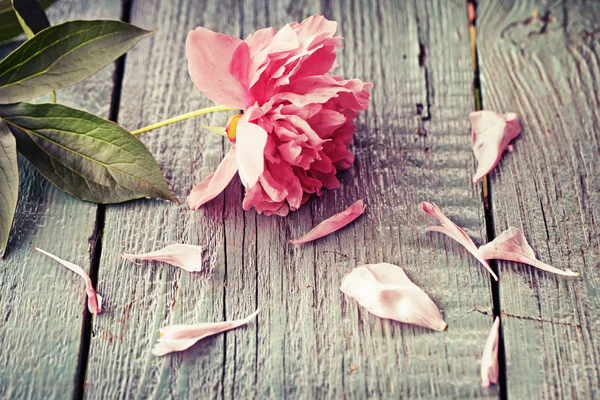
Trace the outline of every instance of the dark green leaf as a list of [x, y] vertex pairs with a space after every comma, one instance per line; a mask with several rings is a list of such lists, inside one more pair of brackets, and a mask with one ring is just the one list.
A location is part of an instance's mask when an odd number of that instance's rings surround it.
[[132, 48], [138, 41], [153, 33], [119, 21], [71, 21], [63, 24], [50, 27], [41, 31], [10, 54], [0, 62], [0, 104], [14, 103], [30, 99], [74, 84], [92, 75], [112, 62]]
[[19, 180], [17, 158], [15, 139], [6, 125], [0, 119], [0, 259], [4, 256], [17, 204]]
[[0, 116], [7, 124], [16, 139], [18, 151], [24, 155], [40, 172], [46, 178], [60, 189], [84, 200], [100, 203], [116, 203], [143, 197], [154, 197], [176, 201], [154, 158], [140, 141], [117, 124], [88, 113], [57, 104], [33, 104], [22, 103], [0, 107]]
[[[11, 0], [0, 0], [0, 42], [2, 42], [17, 36], [23, 32], [23, 31], [11, 4]], [[40, 4], [44, 10], [45, 9], [57, 0], [40, 0]]]
[[50, 23], [40, 3], [36, 0], [12, 0], [12, 5], [18, 20], [23, 30], [29, 39], [42, 30], [49, 27]]
[[[28, 39], [32, 38], [36, 34], [40, 31], [50, 26], [50, 23], [40, 3], [36, 0], [12, 0], [12, 5], [19, 22]], [[56, 95], [54, 91], [50, 93], [52, 103], [56, 103]]]

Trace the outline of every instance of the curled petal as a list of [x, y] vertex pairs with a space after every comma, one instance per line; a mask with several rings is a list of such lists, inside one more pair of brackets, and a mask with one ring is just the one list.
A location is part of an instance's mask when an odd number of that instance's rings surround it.
[[250, 188], [254, 186], [264, 171], [264, 151], [267, 140], [267, 132], [261, 127], [255, 124], [240, 120], [237, 125], [236, 134], [236, 152], [239, 175], [242, 182], [246, 188]]
[[499, 317], [496, 317], [493, 325], [485, 345], [481, 361], [481, 383], [482, 387], [487, 387], [498, 382], [499, 371], [498, 356], [499, 332], [500, 321]]
[[498, 164], [503, 152], [509, 147], [509, 143], [521, 133], [521, 127], [516, 113], [510, 113], [502, 114], [491, 111], [478, 111], [470, 113], [469, 118], [471, 122], [472, 130], [472, 146], [475, 157], [478, 162], [478, 167], [475, 175], [473, 179], [473, 183], [477, 183], [481, 178], [487, 174]]
[[402, 268], [388, 263], [380, 263], [378, 264], [370, 264], [355, 268], [343, 278], [340, 290], [347, 295], [353, 298], [371, 313], [379, 317], [417, 325], [439, 331], [445, 330], [447, 326], [441, 315], [437, 306], [425, 292], [410, 280]]
[[561, 270], [542, 262], [537, 259], [533, 250], [520, 230], [514, 227], [510, 227], [509, 229], [503, 232], [491, 242], [479, 248], [479, 251], [482, 257], [487, 260], [492, 259], [498, 259], [505, 260], [527, 264], [542, 270], [553, 273], [566, 276], [579, 276], [579, 273], [569, 270]]
[[229, 151], [219, 165], [216, 171], [208, 176], [200, 183], [193, 188], [187, 199], [188, 205], [192, 210], [196, 210], [209, 201], [213, 199], [223, 191], [234, 177], [237, 170], [236, 151], [234, 146]]
[[442, 233], [447, 235], [461, 244], [473, 255], [479, 260], [482, 265], [486, 268], [496, 281], [499, 281], [496, 275], [492, 270], [488, 263], [481, 255], [479, 250], [465, 231], [459, 227], [447, 217], [443, 213], [435, 204], [425, 202], [421, 202], [420, 207], [423, 212], [438, 219], [443, 226], [432, 226], [426, 229], [428, 232], [433, 231]]
[[79, 266], [70, 262], [64, 260], [48, 252], [37, 247], [34, 247], [37, 251], [58, 262], [70, 270], [74, 272], [80, 276], [84, 280], [86, 287], [86, 293], [88, 298], [87, 303], [90, 313], [95, 314], [99, 314], [102, 310], [102, 297], [94, 290], [92, 282], [90, 278], [86, 272]]
[[155, 356], [162, 356], [170, 353], [184, 350], [190, 347], [203, 338], [240, 327], [247, 324], [256, 317], [260, 310], [258, 308], [254, 313], [243, 319], [233, 321], [229, 321], [209, 323], [201, 323], [190, 325], [174, 325], [166, 327], [160, 329], [160, 336], [152, 351]]
[[291, 240], [290, 241], [293, 245], [298, 245], [315, 240], [330, 234], [344, 227], [356, 219], [364, 213], [366, 206], [362, 200], [358, 200], [353, 204], [343, 211], [321, 222], [305, 235], [299, 239]]
[[205, 95], [217, 104], [239, 108], [246, 108], [253, 102], [248, 90], [248, 77], [247, 66], [251, 60], [248, 45], [240, 39], [214, 32], [204, 28], [199, 27], [189, 33], [186, 42], [186, 53], [188, 60], [188, 67], [191, 78], [196, 87], [202, 91]]
[[131, 261], [140, 260], [165, 262], [190, 272], [198, 272], [202, 271], [202, 254], [203, 250], [200, 246], [181, 244], [172, 244], [160, 250], [141, 254], [131, 254], [121, 253], [121, 256], [126, 259]]

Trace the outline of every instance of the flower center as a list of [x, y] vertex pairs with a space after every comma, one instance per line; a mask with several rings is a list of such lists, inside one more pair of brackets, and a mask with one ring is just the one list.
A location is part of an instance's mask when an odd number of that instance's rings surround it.
[[239, 114], [231, 116], [227, 122], [225, 129], [228, 137], [231, 142], [235, 142], [236, 140], [236, 131], [239, 120], [241, 118], [242, 114]]

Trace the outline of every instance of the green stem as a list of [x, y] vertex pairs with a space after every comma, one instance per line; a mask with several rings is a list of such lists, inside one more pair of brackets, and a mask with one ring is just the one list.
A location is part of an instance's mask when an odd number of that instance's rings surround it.
[[202, 109], [201, 109], [177, 116], [142, 128], [131, 132], [132, 135], [138, 135], [142, 133], [146, 132], [171, 124], [192, 118], [198, 116], [214, 112], [227, 111], [237, 110], [239, 109], [225, 106], [214, 106]]

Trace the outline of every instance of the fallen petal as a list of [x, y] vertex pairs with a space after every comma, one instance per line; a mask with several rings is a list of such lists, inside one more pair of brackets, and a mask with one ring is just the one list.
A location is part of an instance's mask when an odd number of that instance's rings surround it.
[[439, 331], [445, 330], [447, 326], [441, 315], [437, 306], [425, 292], [410, 280], [402, 268], [388, 263], [380, 263], [378, 264], [370, 264], [358, 267], [352, 270], [343, 278], [340, 290], [354, 299], [371, 313], [381, 318], [390, 319], [406, 323], [413, 324]]
[[293, 245], [298, 245], [315, 240], [330, 234], [344, 227], [356, 219], [364, 213], [366, 206], [362, 200], [358, 200], [353, 204], [343, 211], [321, 222], [305, 235], [299, 239], [291, 240], [290, 241]]
[[215, 198], [226, 188], [237, 172], [237, 166], [235, 145], [233, 146], [226, 155], [219, 165], [216, 171], [208, 176], [200, 183], [193, 188], [187, 199], [188, 205], [192, 210], [196, 210], [209, 201]]
[[473, 183], [477, 183], [481, 178], [489, 173], [499, 162], [503, 152], [509, 147], [509, 143], [521, 133], [521, 127], [516, 113], [509, 113], [503, 114], [490, 111], [477, 111], [470, 113], [469, 118], [471, 122], [472, 130], [472, 146], [475, 157], [478, 162], [478, 167], [475, 175], [473, 179]]
[[503, 232], [491, 242], [479, 248], [479, 251], [482, 257], [487, 260], [494, 259], [498, 259], [505, 260], [527, 264], [542, 270], [553, 273], [566, 276], [579, 276], [579, 273], [569, 270], [561, 270], [542, 262], [537, 259], [533, 250], [520, 230], [514, 227], [509, 227], [509, 229]]
[[481, 360], [481, 382], [482, 387], [488, 387], [492, 384], [496, 384], [498, 381], [499, 372], [498, 357], [499, 331], [500, 321], [499, 317], [496, 317], [493, 325], [485, 345]]
[[453, 222], [434, 204], [426, 202], [421, 202], [420, 205], [421, 210], [427, 214], [436, 218], [441, 222], [442, 226], [432, 226], [427, 228], [428, 232], [433, 231], [445, 234], [452, 238], [464, 246], [471, 254], [475, 256], [494, 278], [497, 282], [498, 280], [496, 275], [492, 270], [488, 263], [481, 255], [479, 250], [467, 233]]
[[86, 287], [86, 291], [88, 299], [87, 302], [89, 311], [93, 314], [99, 314], [102, 310], [102, 297], [94, 290], [92, 282], [90, 278], [86, 272], [79, 266], [70, 262], [64, 260], [48, 252], [37, 247], [35, 247], [35, 250], [60, 263], [67, 268], [72, 271], [78, 274], [85, 282]]
[[184, 350], [190, 347], [203, 338], [240, 327], [247, 324], [256, 317], [260, 310], [258, 308], [254, 313], [243, 319], [233, 321], [229, 321], [209, 323], [201, 323], [190, 325], [174, 325], [166, 327], [160, 329], [160, 336], [152, 351], [155, 356], [162, 356], [170, 353]]
[[203, 248], [199, 246], [182, 244], [172, 244], [160, 250], [141, 254], [131, 254], [121, 253], [122, 257], [130, 261], [141, 260], [165, 262], [190, 272], [198, 272], [202, 271], [202, 256]]

